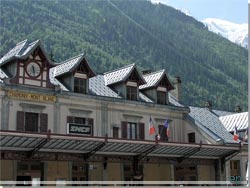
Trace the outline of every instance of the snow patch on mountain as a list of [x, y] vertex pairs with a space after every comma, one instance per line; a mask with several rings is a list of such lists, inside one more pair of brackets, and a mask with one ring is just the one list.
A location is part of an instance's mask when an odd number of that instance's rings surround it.
[[201, 21], [207, 26], [209, 30], [215, 33], [219, 34], [224, 37], [235, 43], [247, 48], [248, 44], [248, 25], [246, 24], [238, 24], [227, 21], [221, 19], [213, 18], [208, 18]]

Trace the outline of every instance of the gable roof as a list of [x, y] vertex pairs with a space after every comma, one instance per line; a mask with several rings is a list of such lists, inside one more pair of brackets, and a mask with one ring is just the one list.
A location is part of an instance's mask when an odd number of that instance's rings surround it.
[[40, 40], [35, 41], [29, 44], [27, 39], [23, 41], [16, 44], [17, 45], [13, 48], [0, 59], [0, 66], [1, 66], [9, 62], [14, 59], [24, 59], [26, 58], [39, 46], [47, 60], [50, 64], [54, 64], [53, 63], [48, 57], [42, 45], [41, 44]]
[[23, 54], [21, 53], [23, 49], [27, 46], [28, 42], [27, 39], [23, 41], [16, 44], [17, 45], [13, 48], [0, 59], [0, 66], [6, 63], [15, 58], [17, 58], [21, 56]]
[[145, 78], [146, 84], [139, 86], [139, 88], [140, 90], [147, 89], [149, 88], [158, 86], [159, 82], [165, 77], [165, 79], [167, 79], [168, 86], [167, 86], [169, 91], [170, 90], [174, 89], [173, 85], [172, 85], [167, 76], [165, 69], [163, 69], [161, 70], [147, 74], [143, 75], [144, 80]]
[[227, 115], [219, 117], [219, 119], [224, 126], [229, 132], [234, 131], [235, 125], [237, 128], [237, 130], [244, 130], [248, 128], [248, 112], [243, 112], [241, 113], [237, 113], [229, 115]]
[[188, 119], [190, 119], [196, 125], [203, 130], [212, 138], [216, 141], [218, 140], [216, 139], [221, 139], [226, 143], [237, 143], [237, 142], [233, 140], [233, 136], [227, 130], [216, 115], [207, 109], [208, 108], [192, 107], [190, 105], [190, 112], [188, 115]]
[[[71, 72], [84, 60], [85, 56], [83, 53], [79, 55], [71, 58], [61, 63], [54, 67], [53, 67], [51, 71], [54, 72], [54, 77], [62, 76], [64, 74]], [[87, 62], [88, 61], [84, 61], [86, 62], [85, 66], [87, 67], [90, 72], [90, 77], [94, 76], [95, 74], [94, 72], [90, 67]]]
[[115, 70], [104, 73], [104, 78], [106, 86], [107, 85], [112, 85], [126, 80], [134, 70], [138, 73], [139, 77], [139, 79], [143, 82], [141, 83], [146, 83], [146, 82], [139, 71], [137, 69], [135, 64], [132, 64], [116, 69]]

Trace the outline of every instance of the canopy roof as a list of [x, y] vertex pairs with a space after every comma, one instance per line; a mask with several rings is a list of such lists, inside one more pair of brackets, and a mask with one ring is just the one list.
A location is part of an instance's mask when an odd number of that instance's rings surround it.
[[134, 140], [117, 139], [104, 137], [94, 137], [70, 135], [49, 134], [25, 133], [6, 131], [0, 131], [0, 144], [1, 152], [5, 150], [34, 152], [33, 151], [57, 153], [66, 153], [87, 154], [92, 153], [106, 155], [128, 155], [132, 156], [141, 155], [146, 155], [150, 157], [158, 157], [197, 158], [218, 159], [216, 158], [227, 157], [236, 153], [240, 152], [240, 148], [239, 144], [228, 146], [200, 144], [175, 143], [171, 142], [140, 141]]

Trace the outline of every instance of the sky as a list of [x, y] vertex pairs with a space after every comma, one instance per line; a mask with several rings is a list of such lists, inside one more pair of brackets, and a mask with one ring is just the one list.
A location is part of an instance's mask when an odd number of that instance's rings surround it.
[[195, 18], [200, 21], [206, 18], [217, 18], [221, 19], [240, 24], [249, 22], [248, 21], [248, 3], [250, 0], [151, 0], [154, 1], [158, 1], [173, 7], [181, 10], [185, 9], [189, 10], [190, 14]]

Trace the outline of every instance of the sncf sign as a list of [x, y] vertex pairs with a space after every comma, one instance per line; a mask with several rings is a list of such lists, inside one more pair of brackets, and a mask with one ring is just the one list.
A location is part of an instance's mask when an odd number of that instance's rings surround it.
[[91, 135], [92, 131], [92, 126], [90, 125], [85, 125], [72, 123], [68, 123], [67, 126], [67, 133], [70, 134], [78, 134], [87, 135]]

